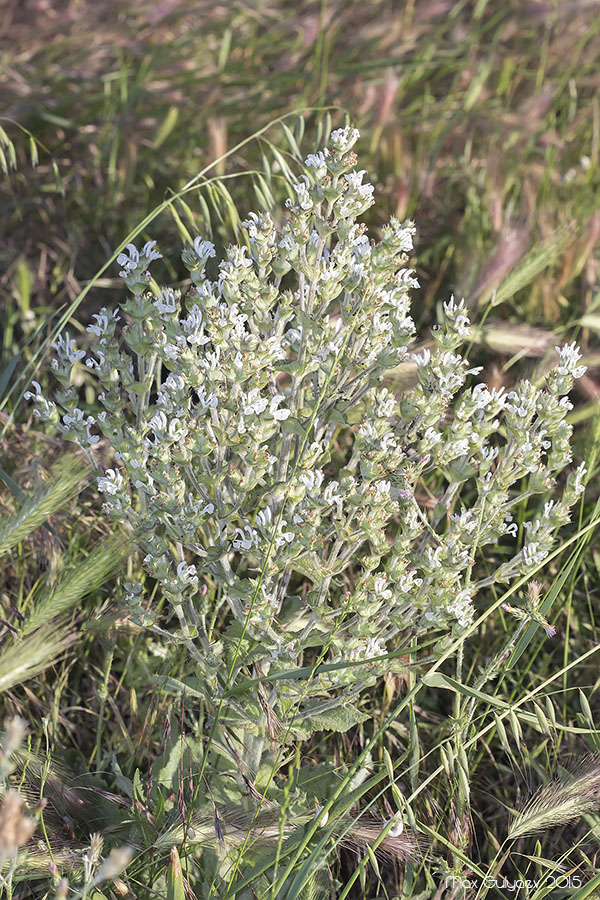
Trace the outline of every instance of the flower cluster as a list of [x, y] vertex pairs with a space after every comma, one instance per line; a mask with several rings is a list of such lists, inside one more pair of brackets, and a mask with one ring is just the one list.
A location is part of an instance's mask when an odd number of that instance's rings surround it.
[[[324, 662], [353, 664], [335, 676], [356, 691], [393, 665], [384, 658], [406, 635], [437, 631], [442, 638], [469, 628], [481, 585], [530, 573], [544, 560], [583, 487], [585, 471], [581, 466], [567, 477], [561, 494], [553, 495], [558, 475], [571, 461], [568, 391], [584, 370], [575, 344], [558, 349], [558, 364], [541, 385], [521, 380], [509, 392], [489, 388], [459, 351], [471, 332], [465, 303], [444, 302], [441, 320], [420, 352], [410, 352], [415, 336], [408, 292], [419, 285], [409, 264], [415, 226], [392, 219], [376, 243], [356, 220], [373, 202], [373, 188], [355, 168], [356, 131], [345, 127], [331, 134], [329, 147], [307, 157], [305, 171], [293, 185], [281, 228], [268, 213], [250, 213], [244, 223], [248, 243], [230, 247], [218, 262], [212, 243], [200, 236], [181, 254], [192, 284], [184, 291], [152, 285], [147, 266], [160, 257], [151, 241], [140, 252], [131, 244], [118, 260], [131, 295], [120, 311], [102, 309], [87, 330], [94, 340], [85, 351], [67, 334], [56, 341], [53, 368], [62, 388], [47, 400], [36, 383], [28, 394], [38, 416], [93, 453], [101, 435], [113, 450], [114, 462], [97, 477], [106, 513], [133, 532], [142, 550], [144, 569], [162, 588], [180, 619], [182, 638], [198, 648], [216, 691], [215, 659], [226, 652], [206, 625], [217, 602], [229, 604], [230, 619], [242, 621], [263, 674], [311, 658], [311, 647], [327, 646]], [[71, 375], [75, 366], [96, 383], [98, 407], [83, 410]], [[381, 382], [400, 362], [413, 367], [414, 387], [397, 394]], [[129, 593], [144, 622], [151, 621], [139, 583]], [[487, 575], [478, 581], [476, 562], [485, 547]], [[334, 682], [324, 673], [310, 691], [327, 691]], [[280, 681], [273, 697], [290, 698], [290, 682]]]

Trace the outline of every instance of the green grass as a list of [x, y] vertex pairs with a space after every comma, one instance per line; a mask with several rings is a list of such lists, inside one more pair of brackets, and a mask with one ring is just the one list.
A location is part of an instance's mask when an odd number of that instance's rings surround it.
[[[2, 145], [7, 167], [2, 189], [0, 401], [3, 413], [2, 536], [13, 536], [1, 578], [0, 694], [5, 713], [20, 712], [29, 721], [30, 737], [14, 775], [31, 803], [50, 799], [24, 881], [13, 884], [14, 897], [53, 896], [48, 861], [76, 880], [90, 830], [105, 832], [107, 847], [132, 840], [137, 850], [122, 880], [133, 896], [178, 898], [197, 865], [196, 847], [176, 814], [162, 814], [146, 782], [163, 767], [184, 804], [213, 876], [195, 889], [198, 897], [346, 897], [435, 897], [444, 871], [539, 881], [559, 871], [597, 890], [600, 828], [597, 805], [581, 803], [576, 820], [550, 814], [539, 834], [519, 830], [529, 796], [584, 756], [600, 752], [597, 604], [600, 558], [597, 548], [598, 346], [600, 293], [598, 277], [600, 107], [597, 94], [600, 18], [595, 4], [350, 2], [225, 4], [70, 2], [46, 9], [13, 1], [4, 8], [0, 61], [3, 83]], [[256, 207], [258, 193], [279, 192], [279, 180], [266, 161], [273, 143], [285, 161], [294, 150], [280, 125], [242, 143], [278, 116], [305, 109], [286, 121], [308, 153], [327, 109], [336, 124], [347, 114], [361, 129], [360, 158], [378, 184], [374, 232], [389, 214], [416, 219], [420, 293], [418, 325], [434, 320], [436, 303], [455, 290], [484, 318], [472, 353], [490, 381], [510, 385], [515, 367], [529, 369], [565, 337], [579, 339], [590, 367], [576, 397], [577, 453], [591, 462], [592, 477], [577, 520], [563, 532], [563, 547], [540, 569], [545, 615], [559, 632], [552, 640], [535, 624], [519, 632], [498, 594], [482, 600], [471, 636], [435, 660], [427, 647], [406, 646], [406, 670], [368, 692], [361, 703], [370, 720], [345, 734], [323, 734], [286, 758], [283, 788], [314, 776], [314, 802], [330, 814], [325, 825], [307, 819], [301, 836], [257, 853], [248, 809], [221, 809], [225, 831], [243, 827], [238, 868], [218, 881], [214, 811], [190, 808], [203, 749], [201, 700], [174, 688], [195, 676], [183, 650], [165, 660], [159, 640], [131, 622], [123, 602], [122, 576], [135, 574], [135, 558], [120, 562], [95, 497], [43, 488], [49, 461], [66, 450], [25, 422], [20, 395], [43, 362], [50, 335], [60, 316], [85, 321], [91, 308], [119, 302], [115, 264], [97, 276], [118, 245], [150, 215], [141, 233], [173, 256], [183, 230], [202, 229], [224, 244], [236, 226], [236, 212]], [[382, 823], [398, 810], [421, 848], [407, 864]], [[259, 869], [277, 853], [277, 876], [267, 884]], [[165, 204], [216, 159], [217, 163], [184, 196]], [[306, 771], [309, 760], [329, 763], [328, 772]], [[542, 899], [544, 887], [527, 894]]]

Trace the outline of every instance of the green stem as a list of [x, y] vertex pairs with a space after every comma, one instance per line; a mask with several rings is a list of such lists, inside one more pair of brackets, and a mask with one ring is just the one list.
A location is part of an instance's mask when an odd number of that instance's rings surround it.
[[108, 686], [114, 655], [116, 642], [113, 638], [106, 654], [104, 679], [98, 692], [100, 700], [100, 704], [96, 732], [96, 737], [94, 753], [96, 760], [96, 771], [98, 772], [100, 768], [101, 756], [101, 742], [106, 701], [108, 696]]

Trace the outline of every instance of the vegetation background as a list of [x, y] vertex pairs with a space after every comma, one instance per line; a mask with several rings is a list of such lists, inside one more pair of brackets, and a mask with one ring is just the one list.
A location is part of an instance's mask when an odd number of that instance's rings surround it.
[[[494, 685], [495, 696], [511, 704], [511, 730], [499, 726], [479, 744], [469, 775], [476, 836], [473, 859], [493, 858], [500, 823], [529, 792], [555, 775], [563, 760], [598, 751], [594, 724], [599, 714], [597, 597], [600, 556], [590, 529], [597, 490], [599, 279], [600, 9], [596, 0], [467, 0], [203, 2], [188, 0], [5, 0], [0, 11], [0, 164], [3, 169], [0, 255], [2, 511], [20, 518], [21, 528], [1, 543], [0, 692], [6, 713], [19, 712], [30, 724], [31, 798], [42, 796], [45, 784], [89, 772], [116, 758], [125, 779], [158, 754], [167, 717], [181, 715], [148, 679], [148, 640], [121, 620], [118, 562], [96, 499], [72, 470], [60, 490], [47, 488], [51, 463], [64, 454], [63, 441], [38, 432], [22, 407], [22, 390], [42, 371], [52, 329], [61, 318], [74, 317], [76, 331], [100, 305], [119, 304], [116, 265], [102, 270], [115, 249], [151, 210], [164, 207], [141, 235], [158, 241], [165, 258], [176, 258], [184, 229], [202, 231], [223, 245], [261, 194], [277, 193], [277, 174], [268, 164], [274, 146], [285, 158], [290, 146], [279, 124], [244, 142], [281, 115], [297, 135], [301, 112], [307, 153], [325, 116], [342, 125], [346, 115], [362, 130], [358, 157], [376, 185], [377, 205], [369, 223], [374, 230], [391, 215], [413, 218], [418, 225], [416, 265], [422, 286], [414, 302], [417, 327], [436, 319], [436, 304], [453, 293], [465, 297], [478, 325], [473, 353], [490, 383], [510, 385], [515, 371], [527, 371], [556, 343], [578, 339], [589, 371], [578, 383], [571, 421], [577, 425], [577, 459], [586, 458], [592, 475], [579, 518], [564, 535], [566, 547], [541, 573], [559, 635], [551, 644], [537, 633], [526, 655]], [[565, 857], [566, 870], [585, 871], [588, 897], [598, 885], [599, 817], [589, 809], [582, 821], [556, 827], [515, 864], [522, 875], [544, 870], [543, 859]], [[335, 874], [357, 896], [411, 895], [401, 866], [360, 861], [360, 878], [350, 884], [358, 856], [343, 852], [334, 864]], [[448, 692], [431, 690], [411, 714], [410, 727], [398, 724], [388, 745], [434, 748], [449, 713]], [[109, 829], [111, 810], [67, 810], [55, 798], [44, 835], [65, 847], [85, 842], [90, 827]], [[469, 678], [494, 652], [503, 636], [486, 624], [468, 655]], [[378, 724], [407, 687], [399, 678], [371, 697], [373, 720]], [[356, 756], [363, 732], [330, 737], [326, 753], [339, 761]], [[199, 187], [170, 205], [163, 202], [214, 160]], [[33, 603], [43, 611], [32, 634], [14, 638]], [[97, 781], [119, 807], [119, 779], [108, 782]], [[48, 873], [48, 852], [37, 848], [39, 872]], [[424, 749], [421, 778], [436, 767]], [[39, 500], [22, 510], [25, 495]], [[19, 897], [33, 888], [16, 886]]]

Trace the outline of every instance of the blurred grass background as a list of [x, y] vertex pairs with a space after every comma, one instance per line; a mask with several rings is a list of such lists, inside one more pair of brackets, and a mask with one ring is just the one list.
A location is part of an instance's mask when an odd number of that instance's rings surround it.
[[[6, 0], [1, 13], [2, 120], [5, 175], [2, 187], [2, 237], [0, 254], [4, 368], [46, 315], [70, 302], [144, 215], [203, 168], [273, 118], [296, 109], [332, 106], [333, 123], [342, 123], [345, 111], [362, 132], [358, 157], [377, 185], [377, 217], [414, 217], [418, 226], [417, 261], [422, 287], [417, 303], [423, 318], [428, 319], [436, 301], [455, 291], [475, 307], [497, 303], [484, 339], [504, 360], [516, 351], [540, 357], [554, 341], [550, 331], [573, 330], [585, 346], [600, 323], [598, 284], [600, 99], [600, 8], [598, 2], [535, 0], [452, 2], [448, 0], [290, 3], [285, 0], [220, 3], [165, 0], [161, 2]], [[217, 165], [211, 174], [225, 175], [262, 167], [260, 142], [252, 142]], [[158, 240], [164, 254], [176, 256], [181, 239], [170, 215], [155, 219], [148, 236]], [[240, 210], [256, 208], [257, 200], [249, 178], [226, 182]], [[95, 304], [113, 302], [116, 265], [94, 287]], [[311, 128], [324, 114], [307, 111], [303, 150], [312, 150]], [[581, 387], [589, 402], [600, 392], [590, 372]], [[200, 199], [187, 196], [190, 217], [202, 211]]]

